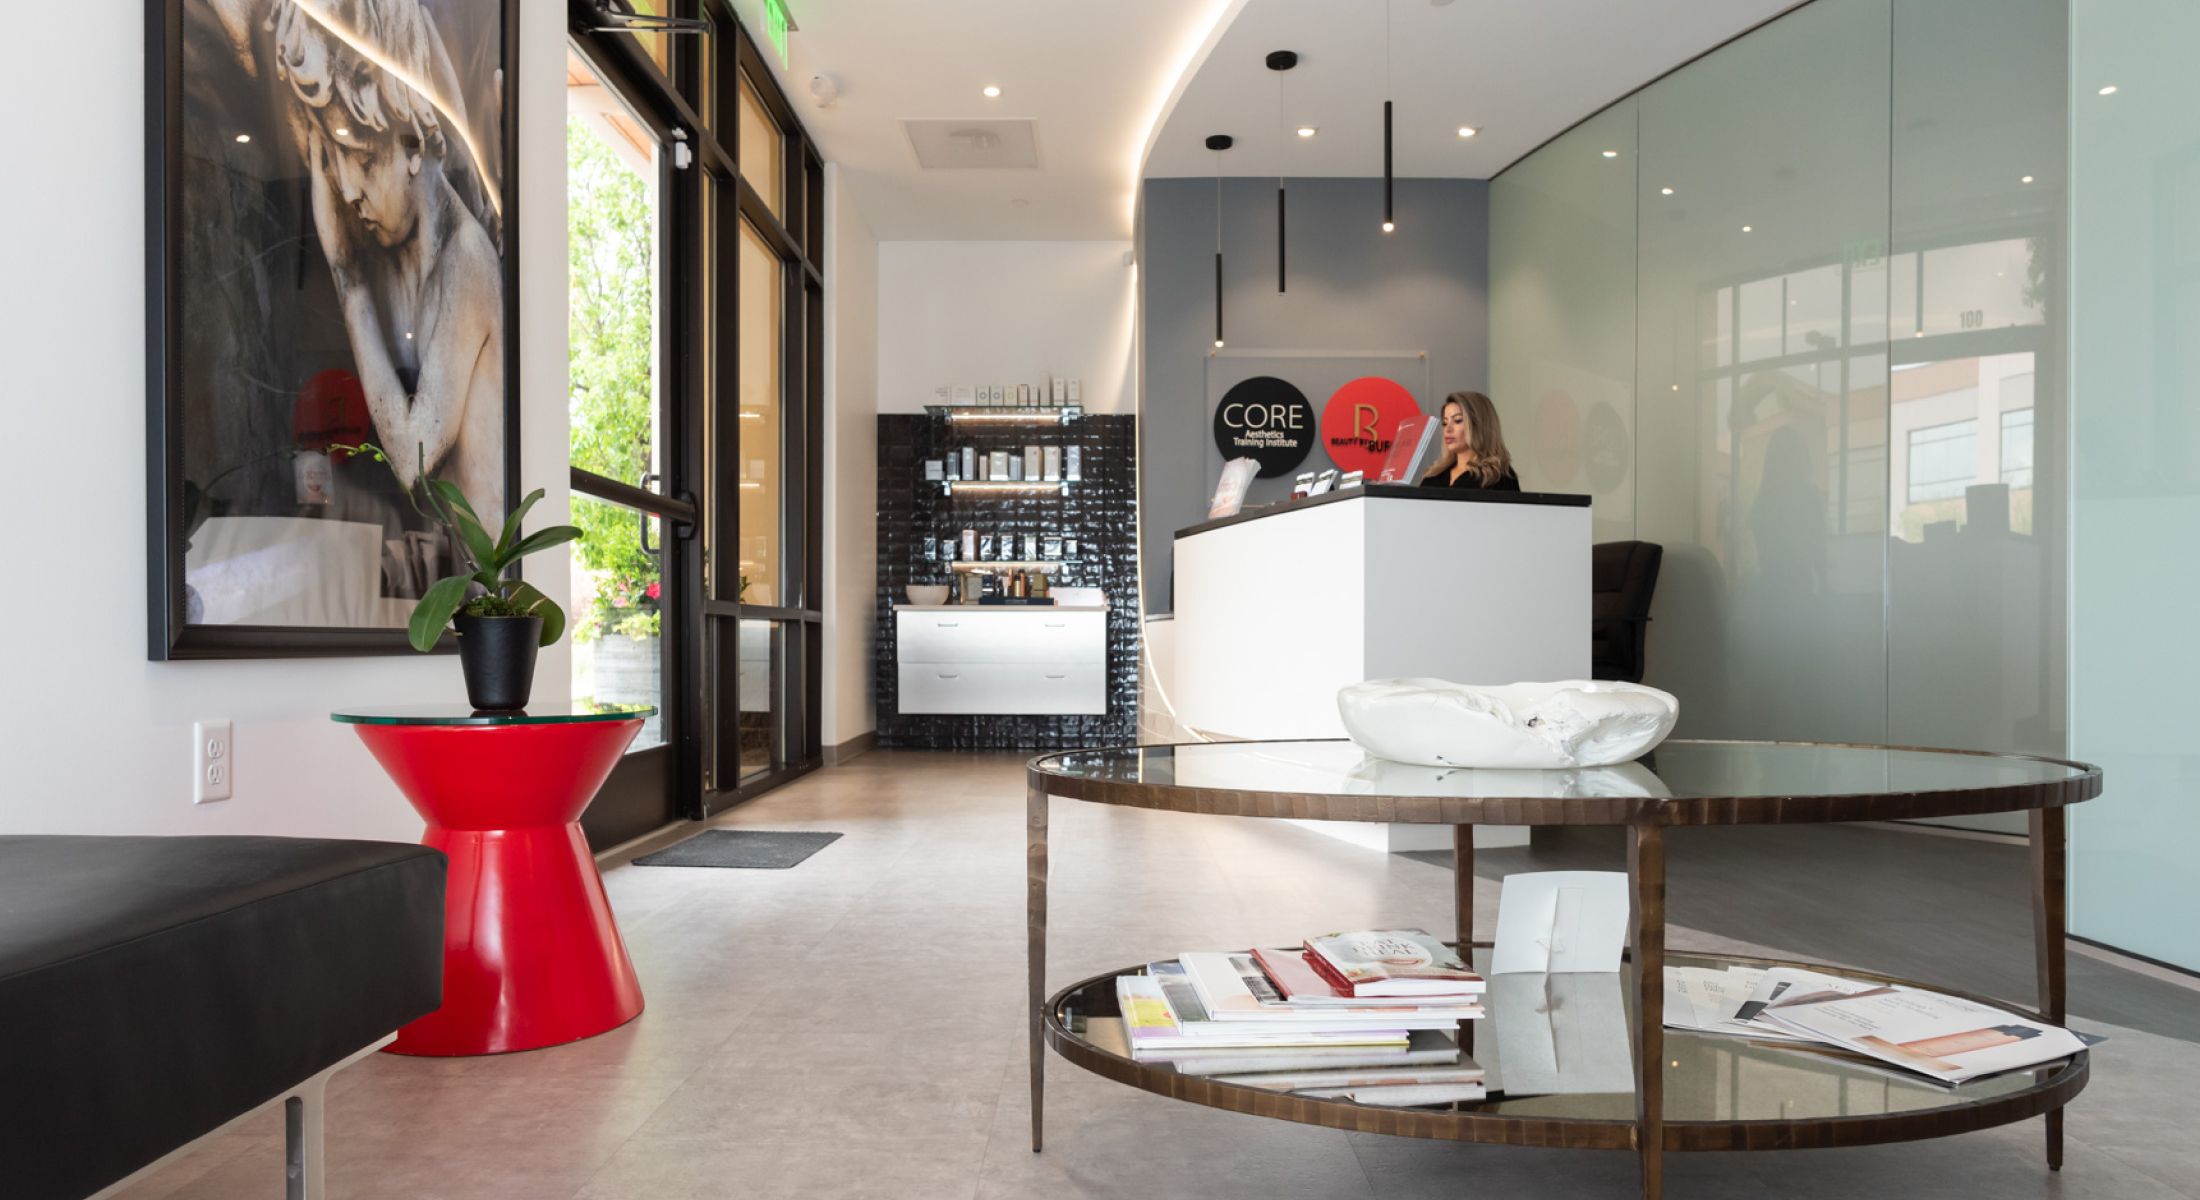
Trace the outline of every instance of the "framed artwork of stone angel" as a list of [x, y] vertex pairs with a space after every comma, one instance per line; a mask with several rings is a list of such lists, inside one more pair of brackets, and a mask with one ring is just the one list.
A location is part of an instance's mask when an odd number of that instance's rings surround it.
[[147, 0], [149, 650], [153, 659], [404, 653], [406, 620], [425, 587], [452, 569], [453, 549], [417, 504], [422, 476], [455, 482], [492, 526], [517, 487], [516, 244], [514, 118], [518, 0]]

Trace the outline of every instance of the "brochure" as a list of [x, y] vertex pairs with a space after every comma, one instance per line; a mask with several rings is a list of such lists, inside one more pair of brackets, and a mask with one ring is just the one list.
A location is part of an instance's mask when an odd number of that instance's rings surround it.
[[1424, 931], [1413, 929], [1333, 933], [1310, 939], [1305, 944], [1307, 963], [1336, 986], [1357, 997], [1448, 996], [1479, 992], [1486, 984], [1448, 946]]
[[1324, 1031], [1361, 1026], [1390, 1030], [1451, 1029], [1461, 1020], [1480, 1016], [1479, 1008], [1456, 1005], [1325, 1007], [1313, 1010], [1292, 1005], [1272, 986], [1250, 953], [1188, 952], [1179, 957], [1204, 1009], [1213, 1021], [1258, 1023], [1262, 1027]]
[[1241, 509], [1251, 483], [1259, 468], [1258, 460], [1248, 457], [1231, 460], [1223, 466], [1217, 488], [1211, 501], [1208, 515], [1209, 519], [1219, 519], [1237, 515]]
[[1733, 1019], [1742, 1005], [1748, 1002], [1766, 972], [1762, 969], [1735, 965], [1722, 969], [1666, 966], [1664, 1020], [1666, 1027], [1707, 1034], [1790, 1042], [1801, 1040], [1789, 1033], [1762, 1023], [1739, 1024]]
[[1470, 996], [1478, 996], [1486, 985], [1479, 978], [1459, 981], [1444, 995], [1383, 996], [1359, 995], [1333, 982], [1316, 967], [1309, 952], [1293, 949], [1256, 949], [1253, 953], [1255, 960], [1279, 992], [1294, 1006], [1309, 1008], [1384, 1006], [1389, 1007], [1425, 1004], [1451, 1006], [1454, 1002], [1462, 1006], [1474, 1004]]
[[1414, 1031], [1407, 1047], [1340, 1045], [1277, 1048], [1259, 1053], [1237, 1050], [1211, 1052], [1203, 1045], [1171, 1050], [1164, 1056], [1179, 1074], [1201, 1076], [1244, 1073], [1417, 1066], [1452, 1065], [1459, 1061], [1460, 1049], [1453, 1035], [1439, 1031]]
[[1411, 1086], [1391, 1086], [1343, 1089], [1317, 1089], [1300, 1092], [1304, 1096], [1320, 1099], [1347, 1099], [1361, 1104], [1391, 1107], [1408, 1107], [1484, 1100], [1486, 1095], [1483, 1083], [1461, 1083]]
[[1439, 443], [1438, 432], [1440, 423], [1437, 417], [1421, 414], [1401, 421], [1375, 482], [1417, 484], [1433, 464], [1435, 450]]
[[1728, 1020], [1753, 1036], [1764, 1032], [1791, 1033], [1782, 1027], [1760, 1019], [1768, 1007], [1810, 999], [1849, 995], [1873, 988], [1877, 985], [1799, 968], [1771, 968], [1759, 977], [1746, 1000]]
[[2083, 1042], [2068, 1030], [2026, 1020], [2002, 1010], [1956, 997], [1896, 986], [1882, 986], [1848, 995], [1808, 995], [1766, 1008], [1760, 1018], [1796, 1033], [1887, 1062], [1953, 1086], [1983, 1076], [2063, 1059], [2085, 1048]]
[[1324, 1088], [1353, 1089], [1392, 1086], [1416, 1086], [1484, 1082], [1484, 1070], [1468, 1059], [1460, 1065], [1443, 1067], [1407, 1067], [1395, 1069], [1343, 1069], [1277, 1073], [1248, 1073], [1216, 1076], [1217, 1082], [1282, 1091], [1295, 1091]]

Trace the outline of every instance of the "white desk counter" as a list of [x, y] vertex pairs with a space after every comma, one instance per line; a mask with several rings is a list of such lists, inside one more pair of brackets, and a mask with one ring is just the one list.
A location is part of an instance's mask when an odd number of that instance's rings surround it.
[[[1179, 720], [1204, 734], [1224, 738], [1279, 739], [1344, 737], [1335, 697], [1340, 688], [1369, 679], [1430, 676], [1474, 685], [1588, 677], [1591, 657], [1591, 529], [1589, 497], [1373, 485], [1192, 526], [1175, 534], [1174, 663], [1168, 688]], [[1449, 831], [1431, 827], [1358, 826], [1359, 841], [1373, 834], [1389, 849], [1449, 848]]]

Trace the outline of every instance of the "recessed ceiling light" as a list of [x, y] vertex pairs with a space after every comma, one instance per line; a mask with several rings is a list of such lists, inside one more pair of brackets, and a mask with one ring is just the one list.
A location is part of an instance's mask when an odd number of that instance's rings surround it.
[[2117, 85], [2108, 85], [2100, 88], [2098, 94], [2104, 96], [2115, 94], [2118, 90]]
[[1607, 149], [1602, 152], [1602, 156], [1606, 158], [1617, 158], [1619, 151]]
[[349, 137], [351, 132], [348, 127], [338, 127], [333, 131], [336, 136], [343, 137]]
[[1299, 126], [1296, 131], [1296, 135], [1302, 139], [1308, 139], [1316, 136], [1318, 131], [1317, 127], [1311, 126]]
[[1477, 127], [1467, 126], [1460, 126], [1457, 130], [1457, 136], [1462, 139], [1474, 137], [1478, 131]]
[[1752, 232], [1752, 226], [1746, 224], [1741, 227], [1741, 231], [1744, 233], [1748, 233]]
[[1661, 195], [1669, 196], [1674, 194], [1674, 189], [1670, 187], [1663, 187], [1661, 190]]
[[2020, 183], [2029, 184], [2034, 182], [2034, 176], [2030, 175], [2025, 175], [2021, 177]]
[[998, 98], [1001, 94], [1001, 88], [995, 85], [987, 85], [982, 90], [982, 94], [987, 98]]
[[252, 140], [250, 135], [246, 133], [240, 133], [235, 136], [235, 141], [240, 144], [244, 144], [248, 143]]

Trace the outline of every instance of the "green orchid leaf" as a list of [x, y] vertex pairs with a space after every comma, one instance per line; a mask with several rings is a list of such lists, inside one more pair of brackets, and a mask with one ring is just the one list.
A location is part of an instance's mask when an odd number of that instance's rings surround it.
[[465, 576], [451, 576], [437, 581], [417, 603], [408, 625], [409, 640], [415, 649], [424, 652], [432, 650], [455, 614], [466, 599], [472, 580]]
[[498, 559], [496, 546], [466, 500], [462, 492], [454, 485], [444, 480], [430, 480], [430, 488], [443, 502], [453, 519], [454, 525], [476, 565], [493, 573], [500, 571], [504, 563]]
[[[522, 500], [507, 517], [494, 551], [501, 557], [510, 553], [520, 535], [521, 523], [524, 516], [545, 494], [544, 489], [536, 489]], [[511, 561], [505, 557], [504, 562]]]
[[505, 561], [509, 562], [554, 546], [573, 541], [581, 536], [582, 531], [573, 525], [546, 527], [524, 538], [511, 551]]
[[508, 588], [507, 598], [530, 615], [541, 617], [543, 622], [538, 645], [544, 647], [552, 646], [563, 634], [567, 620], [560, 606], [530, 584], [519, 582]]

